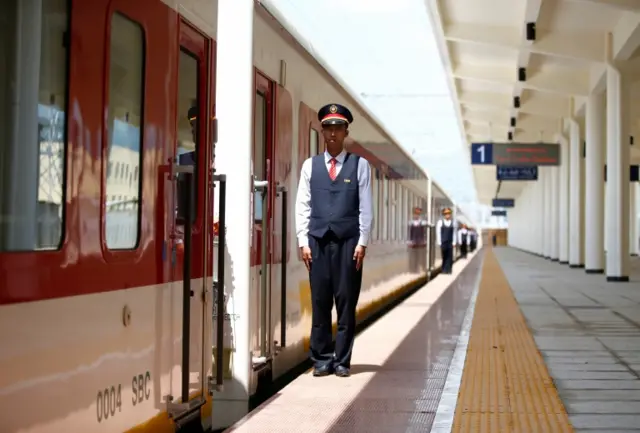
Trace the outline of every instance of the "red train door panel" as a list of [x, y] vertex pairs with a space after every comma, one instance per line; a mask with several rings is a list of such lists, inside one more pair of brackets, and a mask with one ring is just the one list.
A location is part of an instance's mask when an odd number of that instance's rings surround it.
[[[177, 66], [177, 85], [175, 89], [176, 126], [173, 153], [171, 208], [176, 210], [169, 213], [167, 228], [170, 234], [171, 256], [169, 263], [171, 269], [173, 317], [182, 317], [183, 340], [181, 353], [176, 353], [176, 359], [181, 359], [182, 373], [180, 377], [174, 377], [171, 384], [171, 395], [183, 401], [197, 393], [205, 395], [206, 381], [206, 372], [204, 368], [204, 355], [211, 352], [211, 347], [203, 347], [204, 337], [210, 333], [204, 327], [210, 325], [210, 319], [205, 316], [209, 312], [203, 301], [203, 291], [211, 288], [204, 286], [208, 280], [207, 273], [212, 262], [211, 249], [207, 247], [207, 225], [205, 218], [209, 205], [208, 177], [209, 173], [209, 134], [208, 125], [210, 64], [210, 40], [185, 22], [181, 20], [179, 32], [179, 49], [176, 54]], [[187, 302], [191, 305], [183, 310]]]
[[251, 298], [255, 301], [251, 308], [253, 314], [258, 320], [259, 331], [253, 346], [254, 368], [266, 364], [271, 355], [272, 342], [271, 329], [271, 274], [272, 250], [271, 235], [273, 228], [273, 203], [275, 195], [275, 186], [273, 174], [274, 131], [273, 124], [274, 115], [273, 92], [273, 83], [260, 73], [256, 71], [254, 102], [254, 143], [252, 164], [254, 184], [253, 213], [254, 221], [252, 235], [251, 258], [252, 271]]

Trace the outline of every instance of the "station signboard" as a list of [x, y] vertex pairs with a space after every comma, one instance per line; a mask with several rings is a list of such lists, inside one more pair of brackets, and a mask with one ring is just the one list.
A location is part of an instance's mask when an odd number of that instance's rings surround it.
[[515, 199], [509, 198], [494, 198], [492, 201], [492, 207], [497, 208], [511, 208], [515, 207]]
[[501, 181], [534, 181], [538, 180], [538, 166], [519, 166], [497, 165], [496, 168], [496, 180]]
[[491, 216], [501, 216], [506, 217], [507, 215], [507, 211], [505, 210], [492, 210]]
[[491, 142], [484, 143], [471, 143], [471, 165], [506, 165], [529, 166], [559, 166], [561, 161], [559, 145], [554, 143], [521, 143], [509, 142], [505, 143]]

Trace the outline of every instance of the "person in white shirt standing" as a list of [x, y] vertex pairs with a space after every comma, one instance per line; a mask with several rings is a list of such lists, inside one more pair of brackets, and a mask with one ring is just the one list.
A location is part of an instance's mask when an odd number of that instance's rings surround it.
[[413, 218], [409, 223], [408, 234], [409, 262], [409, 268], [412, 273], [420, 273], [425, 270], [427, 263], [426, 247], [427, 243], [427, 231], [428, 223], [426, 219], [422, 218], [422, 209], [419, 207], [414, 207]]
[[437, 245], [441, 248], [442, 266], [442, 274], [452, 274], [453, 256], [453, 252], [457, 242], [456, 229], [455, 225], [452, 219], [452, 212], [450, 208], [445, 208], [443, 211], [443, 219], [438, 220], [436, 227], [436, 235]]
[[[356, 322], [356, 308], [361, 288], [363, 265], [373, 220], [370, 166], [365, 159], [344, 150], [344, 142], [349, 133], [348, 127], [354, 121], [350, 109], [338, 104], [328, 104], [320, 109], [318, 115], [326, 148], [325, 152], [307, 159], [303, 164], [296, 198], [296, 219], [297, 235], [302, 258], [309, 272], [312, 304], [312, 326], [310, 340], [310, 356], [314, 364], [313, 376], [326, 376], [333, 373], [340, 377], [349, 377]], [[337, 314], [337, 331], [334, 350], [332, 343], [332, 310], [335, 299]]]
[[458, 229], [458, 242], [460, 250], [460, 255], [464, 260], [467, 256], [468, 251], [468, 247], [470, 244], [471, 236], [472, 236], [466, 225], [462, 223], [460, 231]]

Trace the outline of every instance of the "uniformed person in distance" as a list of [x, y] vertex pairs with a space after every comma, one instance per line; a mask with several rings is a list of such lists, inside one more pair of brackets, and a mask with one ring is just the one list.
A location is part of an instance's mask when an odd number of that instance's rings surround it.
[[470, 241], [471, 236], [466, 224], [462, 224], [460, 230], [458, 230], [458, 242], [460, 250], [460, 258], [467, 258], [468, 248]]
[[470, 239], [469, 248], [470, 252], [474, 252], [476, 250], [477, 246], [477, 239], [478, 235], [476, 230], [472, 227], [470, 230], [469, 236], [470, 234]]
[[[362, 282], [363, 265], [372, 224], [372, 198], [369, 163], [365, 159], [344, 150], [344, 142], [349, 133], [348, 126], [354, 121], [351, 113], [344, 105], [330, 104], [321, 108], [318, 114], [326, 149], [324, 153], [307, 159], [302, 166], [296, 201], [296, 230], [302, 258], [309, 272], [312, 304], [312, 325], [310, 341], [310, 356], [314, 364], [314, 376], [323, 376], [333, 373], [342, 377], [349, 376], [355, 330], [356, 309]], [[335, 298], [338, 326], [334, 351], [332, 347], [332, 310]]]
[[452, 274], [453, 252], [456, 245], [456, 228], [452, 218], [452, 212], [450, 208], [445, 208], [443, 211], [443, 218], [438, 220], [436, 227], [436, 237], [437, 245], [441, 248], [442, 266], [442, 274]]
[[421, 273], [426, 266], [426, 242], [428, 222], [422, 217], [422, 209], [419, 207], [415, 207], [413, 211], [413, 219], [409, 221], [408, 228], [409, 268], [412, 273]]

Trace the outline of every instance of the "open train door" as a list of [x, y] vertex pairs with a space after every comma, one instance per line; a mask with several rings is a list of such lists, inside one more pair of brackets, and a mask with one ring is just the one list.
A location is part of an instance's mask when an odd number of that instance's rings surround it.
[[255, 76], [254, 115], [254, 136], [252, 166], [252, 175], [254, 184], [253, 207], [253, 221], [251, 235], [251, 296], [253, 302], [250, 308], [254, 319], [253, 323], [258, 323], [258, 332], [252, 343], [252, 370], [256, 373], [260, 373], [271, 366], [274, 347], [272, 332], [272, 289], [271, 266], [274, 246], [272, 237], [275, 199], [277, 193], [273, 165], [275, 149], [274, 130], [274, 83], [256, 69]]
[[[172, 329], [181, 329], [181, 344], [174, 346], [173, 365], [180, 366], [171, 377], [169, 387], [163, 394], [168, 396], [168, 411], [178, 427], [199, 423], [201, 409], [207, 402], [209, 394], [209, 378], [211, 374], [211, 344], [210, 337], [212, 328], [211, 305], [212, 228], [212, 200], [210, 172], [215, 132], [208, 120], [212, 117], [212, 75], [214, 71], [212, 41], [182, 19], [179, 25], [179, 44], [176, 48], [177, 71], [175, 92], [176, 122], [176, 134], [174, 142], [174, 154], [170, 162], [171, 211], [166, 214], [171, 255], [169, 262], [172, 285]], [[174, 341], [180, 341], [176, 334]]]

